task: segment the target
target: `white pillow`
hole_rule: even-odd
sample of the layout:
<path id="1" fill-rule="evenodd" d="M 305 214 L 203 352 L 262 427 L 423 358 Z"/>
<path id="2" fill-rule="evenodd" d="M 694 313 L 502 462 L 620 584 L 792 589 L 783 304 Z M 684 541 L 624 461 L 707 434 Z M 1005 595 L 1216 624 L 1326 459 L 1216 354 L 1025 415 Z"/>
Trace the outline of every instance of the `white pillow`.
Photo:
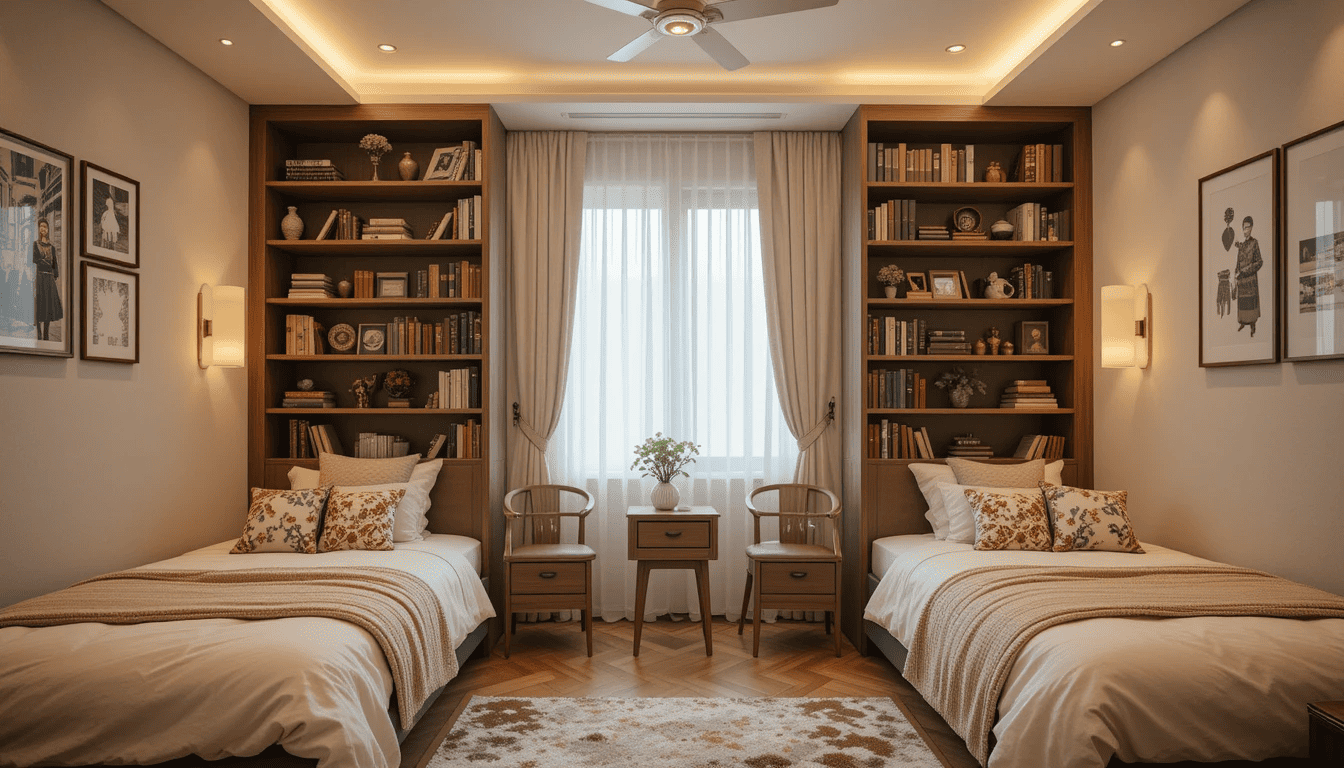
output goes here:
<path id="1" fill-rule="evenodd" d="M 428 524 L 427 513 L 431 503 L 429 495 L 437 480 L 443 463 L 441 458 L 418 463 L 413 470 L 408 483 L 384 484 L 369 486 L 347 486 L 346 489 L 367 490 L 385 490 L 408 489 L 406 494 L 397 506 L 393 538 L 394 542 L 401 543 L 421 540 Z M 320 471 L 294 465 L 288 474 L 292 490 L 315 488 L 319 487 Z"/>
<path id="2" fill-rule="evenodd" d="M 939 488 L 940 484 L 956 484 L 956 477 L 952 468 L 944 464 L 928 464 L 917 463 L 908 465 L 928 506 L 925 516 L 932 526 L 937 540 L 948 539 L 951 525 L 950 518 L 943 494 Z M 1045 482 L 1063 486 L 1062 479 L 1063 460 L 1058 460 L 1045 465 L 1044 472 Z M 964 543 L 974 543 L 974 513 L 971 509 L 969 538 L 964 539 Z M 962 495 L 961 500 L 969 511 L 969 504 Z"/>
<path id="3" fill-rule="evenodd" d="M 946 540 L 974 545 L 976 538 L 976 512 L 974 506 L 964 493 L 969 490 L 980 491 L 995 491 L 1001 493 L 1012 493 L 1029 495 L 1041 493 L 1040 488 L 1007 488 L 984 486 L 966 486 L 953 483 L 940 483 L 936 486 L 942 498 L 949 521 L 949 530 Z"/>

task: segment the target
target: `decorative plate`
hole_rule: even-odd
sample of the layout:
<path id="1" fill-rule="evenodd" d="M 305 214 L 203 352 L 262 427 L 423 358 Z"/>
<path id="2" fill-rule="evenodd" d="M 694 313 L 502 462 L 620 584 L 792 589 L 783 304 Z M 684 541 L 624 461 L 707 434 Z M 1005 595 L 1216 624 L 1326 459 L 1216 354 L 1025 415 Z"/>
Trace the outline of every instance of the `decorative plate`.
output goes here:
<path id="1" fill-rule="evenodd" d="M 980 213 L 975 208 L 967 206 L 957 209 L 953 214 L 953 223 L 957 231 L 964 232 L 980 232 L 981 217 Z"/>
<path id="2" fill-rule="evenodd" d="M 346 353 L 351 352 L 354 348 L 356 339 L 356 335 L 352 326 L 348 324 L 342 323 L 332 327 L 328 334 L 328 342 L 332 349 L 337 352 Z"/>

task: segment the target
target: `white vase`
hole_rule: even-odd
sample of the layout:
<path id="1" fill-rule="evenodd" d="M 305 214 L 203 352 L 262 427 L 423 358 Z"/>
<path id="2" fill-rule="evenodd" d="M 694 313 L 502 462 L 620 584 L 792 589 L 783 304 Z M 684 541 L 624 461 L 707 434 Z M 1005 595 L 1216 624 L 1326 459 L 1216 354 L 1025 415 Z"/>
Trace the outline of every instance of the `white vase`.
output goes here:
<path id="1" fill-rule="evenodd" d="M 651 501 L 655 509 L 666 511 L 673 510 L 678 504 L 680 499 L 678 490 L 673 484 L 666 482 L 659 482 L 654 488 L 651 495 Z"/>
<path id="2" fill-rule="evenodd" d="M 297 240 L 301 238 L 304 228 L 304 223 L 301 217 L 297 214 L 297 210 L 295 206 L 289 206 L 287 215 L 283 217 L 280 223 L 281 232 L 285 240 Z"/>
<path id="3" fill-rule="evenodd" d="M 896 298 L 897 292 L 897 286 L 887 285 L 883 287 L 886 298 L 891 299 Z"/>

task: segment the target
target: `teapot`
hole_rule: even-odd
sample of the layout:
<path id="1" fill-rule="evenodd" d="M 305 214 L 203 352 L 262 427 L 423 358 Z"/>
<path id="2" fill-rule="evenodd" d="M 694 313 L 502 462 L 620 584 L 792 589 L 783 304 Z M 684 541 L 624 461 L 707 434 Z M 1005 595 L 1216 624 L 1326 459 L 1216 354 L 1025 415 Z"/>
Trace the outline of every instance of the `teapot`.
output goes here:
<path id="1" fill-rule="evenodd" d="M 986 287 L 984 291 L 984 297 L 987 299 L 1001 299 L 1010 298 L 1014 295 L 1015 289 L 1014 285 L 1007 280 L 998 277 L 997 272 L 991 272 L 989 276 L 986 280 Z"/>

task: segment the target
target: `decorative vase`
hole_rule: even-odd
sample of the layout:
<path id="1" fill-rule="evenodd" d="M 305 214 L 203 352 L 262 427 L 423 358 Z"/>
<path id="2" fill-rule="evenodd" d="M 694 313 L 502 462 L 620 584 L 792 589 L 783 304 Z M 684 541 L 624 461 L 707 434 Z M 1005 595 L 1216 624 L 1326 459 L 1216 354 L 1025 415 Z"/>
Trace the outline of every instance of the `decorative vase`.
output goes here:
<path id="1" fill-rule="evenodd" d="M 405 152 L 403 157 L 398 163 L 398 170 L 400 177 L 403 181 L 408 181 L 413 180 L 417 177 L 419 168 L 418 164 L 411 156 L 411 152 Z"/>
<path id="2" fill-rule="evenodd" d="M 1001 218 L 990 226 L 990 235 L 992 239 L 999 240 L 1008 240 L 1012 239 L 1015 228 L 1011 223 Z"/>
<path id="3" fill-rule="evenodd" d="M 974 355 L 985 355 L 987 348 L 986 342 L 982 339 L 977 339 L 974 345 Z"/>
<path id="4" fill-rule="evenodd" d="M 885 285 L 884 289 L 885 298 L 892 299 L 896 298 L 897 294 L 897 286 L 890 285 Z"/>
<path id="5" fill-rule="evenodd" d="M 1001 355 L 1009 356 L 1014 354 L 1015 347 L 1011 341 L 1004 341 L 1001 347 L 1000 352 Z"/>
<path id="6" fill-rule="evenodd" d="M 297 213 L 297 208 L 294 206 L 289 206 L 287 215 L 283 217 L 280 223 L 281 232 L 285 240 L 297 240 L 301 238 L 304 228 L 304 223 L 301 217 Z"/>
<path id="7" fill-rule="evenodd" d="M 672 511 L 680 501 L 679 492 L 675 486 L 668 482 L 659 482 L 654 488 L 651 495 L 651 501 L 655 509 L 663 511 Z"/>
<path id="8" fill-rule="evenodd" d="M 351 282 L 347 280 L 342 280 L 337 285 L 337 293 L 340 298 L 351 298 L 353 288 Z"/>
<path id="9" fill-rule="evenodd" d="M 971 394 L 970 390 L 962 389 L 953 389 L 950 393 L 951 401 L 954 408 L 967 408 L 970 404 L 970 400 Z"/>

